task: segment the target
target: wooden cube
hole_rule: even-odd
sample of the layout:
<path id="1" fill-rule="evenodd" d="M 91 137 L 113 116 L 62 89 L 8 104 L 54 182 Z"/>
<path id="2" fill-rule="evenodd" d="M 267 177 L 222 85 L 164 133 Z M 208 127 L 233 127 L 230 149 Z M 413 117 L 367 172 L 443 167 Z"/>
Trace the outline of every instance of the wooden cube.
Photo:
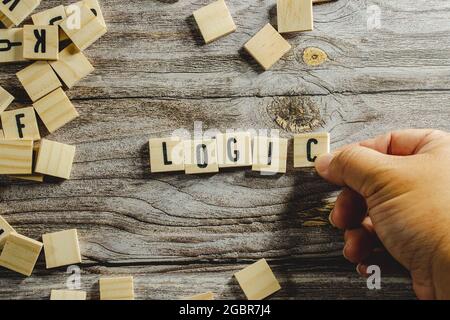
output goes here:
<path id="1" fill-rule="evenodd" d="M 34 25 L 53 25 L 57 26 L 67 17 L 66 14 L 65 7 L 62 5 L 56 7 L 42 11 L 31 16 Z M 62 41 L 68 39 L 64 32 L 59 28 L 59 41 Z"/>
<path id="2" fill-rule="evenodd" d="M 50 300 L 86 300 L 86 293 L 85 291 L 71 290 L 51 290 L 51 293 Z"/>
<path id="3" fill-rule="evenodd" d="M 40 0 L 2 0 L 0 3 L 0 11 L 16 26 L 22 23 L 25 19 L 28 16 L 37 8 L 40 3 Z"/>
<path id="4" fill-rule="evenodd" d="M 206 6 L 201 8 L 193 13 L 195 19 L 197 23 L 204 40 L 207 44 L 236 31 L 236 26 L 224 0 L 218 0 Z"/>
<path id="5" fill-rule="evenodd" d="M 268 23 L 264 28 L 255 35 L 250 41 L 245 44 L 245 48 L 265 70 L 269 69 L 278 61 L 291 49 L 291 45 Z"/>
<path id="6" fill-rule="evenodd" d="M 73 161 L 75 153 L 75 146 L 73 146 L 57 142 L 51 141 L 46 139 L 42 139 L 40 147 L 38 154 L 36 166 L 35 171 L 42 174 L 61 178 L 65 179 L 69 179 L 72 168 Z"/>
<path id="7" fill-rule="evenodd" d="M 330 138 L 329 133 L 325 132 L 321 133 L 300 134 L 294 136 L 294 168 L 303 167 L 313 167 L 317 157 L 326 154 L 330 153 Z"/>
<path id="8" fill-rule="evenodd" d="M 313 31 L 313 15 L 312 0 L 277 0 L 277 9 L 278 31 L 281 33 L 295 32 L 306 31 Z"/>
<path id="9" fill-rule="evenodd" d="M 53 69 L 65 84 L 69 88 L 73 87 L 76 83 L 94 71 L 94 68 L 84 54 L 77 49 L 75 45 L 71 44 L 59 53 L 59 60 L 50 62 L 50 64 Z"/>
<path id="10" fill-rule="evenodd" d="M 17 62 L 24 61 L 23 52 L 23 28 L 14 28 L 10 29 L 0 29 L 0 63 L 13 62 Z"/>
<path id="11" fill-rule="evenodd" d="M 288 140 L 281 138 L 271 138 L 262 136 L 254 137 L 253 148 L 253 164 L 252 171 L 258 171 L 268 173 L 286 173 L 287 159 L 287 150 Z"/>
<path id="12" fill-rule="evenodd" d="M 152 139 L 149 140 L 150 164 L 151 172 L 155 173 L 158 172 L 163 172 L 184 171 L 185 167 L 184 164 L 184 142 L 180 138 L 176 137 L 168 137 L 170 138 Z"/>
<path id="13" fill-rule="evenodd" d="M 53 233 L 45 234 L 42 236 L 47 269 L 52 268 L 74 264 L 81 263 L 81 257 L 78 239 L 77 230 L 72 228 L 71 230 L 67 230 Z"/>
<path id="14" fill-rule="evenodd" d="M 55 73 L 47 62 L 43 61 L 38 61 L 20 71 L 16 74 L 19 80 L 27 93 L 30 97 L 33 102 L 35 102 L 49 93 L 62 86 L 60 82 Z"/>
<path id="15" fill-rule="evenodd" d="M 32 174 L 33 150 L 33 141 L 29 140 L 0 140 L 0 174 Z"/>
<path id="16" fill-rule="evenodd" d="M 0 114 L 1 119 L 3 127 L 3 131 L 6 139 L 12 140 L 16 139 L 35 140 L 40 140 L 40 135 L 34 110 L 32 107 L 25 107 L 27 108 L 22 108 L 4 112 Z"/>
<path id="17" fill-rule="evenodd" d="M 66 124 L 78 117 L 79 115 L 77 111 L 65 93 L 61 88 L 59 88 L 37 101 L 33 104 L 34 108 L 45 125 L 51 134 L 52 133 Z"/>
<path id="18" fill-rule="evenodd" d="M 80 21 L 79 29 L 74 22 L 75 20 L 70 14 L 60 25 L 64 32 L 79 50 L 83 51 L 96 41 L 103 35 L 106 33 L 106 27 L 102 25 L 100 18 L 95 16 L 87 6 L 83 5 L 80 8 L 80 16 L 79 23 Z"/>
<path id="19" fill-rule="evenodd" d="M 214 293 L 210 292 L 206 292 L 208 293 L 204 293 L 192 296 L 185 299 L 186 300 L 194 300 L 198 301 L 205 300 L 214 300 Z"/>
<path id="20" fill-rule="evenodd" d="M 33 172 L 32 174 L 22 175 L 10 175 L 11 178 L 16 179 L 29 181 L 36 182 L 43 182 L 45 177 L 41 174 L 39 174 L 34 172 L 36 163 L 39 146 L 38 144 L 34 143 L 33 148 L 33 164 L 32 166 Z"/>
<path id="21" fill-rule="evenodd" d="M 100 278 L 99 282 L 100 292 L 100 300 L 134 300 L 134 292 L 133 277 L 129 276 L 129 277 L 104 278 Z"/>
<path id="22" fill-rule="evenodd" d="M 80 1 L 73 4 L 79 7 L 84 6 L 88 7 L 95 16 L 98 17 L 102 25 L 106 28 L 106 25 L 102 11 L 98 1 L 96 0 L 84 0 Z"/>
<path id="23" fill-rule="evenodd" d="M 14 27 L 14 23 L 9 19 L 1 12 L 0 13 L 0 22 L 8 29 Z"/>
<path id="24" fill-rule="evenodd" d="M 42 243 L 18 234 L 16 233 L 11 233 L 8 237 L 0 256 L 0 265 L 6 268 L 24 275 L 26 276 L 30 276 L 33 270 L 43 245 Z"/>
<path id="25" fill-rule="evenodd" d="M 24 50 L 23 54 L 25 59 L 32 60 L 58 60 L 59 52 L 59 31 L 58 26 L 51 25 L 41 26 L 29 25 L 25 25 L 23 28 L 24 35 L 23 36 L 23 50 Z"/>
<path id="26" fill-rule="evenodd" d="M 252 150 L 251 141 L 252 141 L 250 133 L 246 132 L 239 132 L 235 133 L 216 134 L 217 148 L 217 153 L 219 168 L 239 167 L 252 166 Z"/>
<path id="27" fill-rule="evenodd" d="M 193 174 L 210 173 L 219 172 L 217 157 L 217 147 L 215 139 L 205 139 L 201 140 L 190 140 L 184 141 L 185 163 L 185 174 Z"/>
<path id="28" fill-rule="evenodd" d="M 261 300 L 269 296 L 277 291 L 281 289 L 281 288 L 271 269 L 270 268 L 265 259 L 262 259 L 238 272 L 234 275 L 245 294 L 248 300 Z"/>
<path id="29" fill-rule="evenodd" d="M 15 231 L 7 222 L 1 215 L 0 218 L 0 250 L 3 248 L 9 234 L 14 233 L 15 233 Z"/>
<path id="30" fill-rule="evenodd" d="M 14 98 L 12 95 L 3 88 L 0 85 L 0 114 L 13 102 Z"/>

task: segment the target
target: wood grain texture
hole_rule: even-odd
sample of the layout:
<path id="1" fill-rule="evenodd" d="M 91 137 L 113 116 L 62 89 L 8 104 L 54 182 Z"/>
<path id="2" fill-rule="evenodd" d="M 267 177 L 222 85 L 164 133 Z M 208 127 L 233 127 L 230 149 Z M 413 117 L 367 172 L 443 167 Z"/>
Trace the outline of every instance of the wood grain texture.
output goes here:
<path id="1" fill-rule="evenodd" d="M 71 228 L 78 228 L 82 258 L 82 290 L 88 291 L 88 299 L 99 299 L 98 277 L 134 275 L 136 299 L 176 299 L 210 291 L 216 293 L 216 298 L 245 298 L 232 274 L 261 258 L 266 258 L 282 288 L 272 299 L 368 298 L 379 299 L 413 298 L 410 281 L 398 266 L 383 271 L 381 291 L 368 291 L 364 280 L 357 276 L 353 265 L 342 259 L 343 234 L 332 228 L 327 220 L 337 189 L 318 178 L 312 169 L 292 169 L 292 144 L 289 148 L 287 174 L 267 178 L 241 168 L 207 176 L 149 173 L 148 139 L 156 137 L 166 137 L 179 128 L 193 129 L 194 121 L 202 121 L 204 129 L 280 129 L 283 137 L 312 130 L 331 132 L 332 148 L 390 130 L 408 127 L 430 127 L 450 130 L 450 52 L 449 27 L 450 2 L 437 0 L 422 2 L 375 0 L 371 1 L 343 0 L 314 6 L 315 31 L 287 38 L 294 49 L 265 74 L 254 60 L 242 50 L 243 44 L 269 21 L 276 25 L 275 2 L 228 0 L 228 5 L 237 25 L 237 32 L 206 47 L 191 15 L 195 10 L 207 4 L 208 0 L 169 0 L 132 1 L 106 0 L 100 2 L 109 32 L 84 52 L 96 69 L 67 93 L 81 116 L 50 135 L 42 133 L 48 139 L 77 146 L 71 181 L 51 181 L 39 185 L 2 178 L 0 186 L 0 213 L 19 232 L 37 240 L 44 233 Z M 8 270 L 0 269 L 0 298 L 49 298 L 51 289 L 64 289 L 68 275 L 64 267 L 46 271 L 42 254 L 32 276 L 25 281 Z M 31 103 L 13 74 L 27 64 L 1 65 L 0 83 L 17 98 L 12 107 L 22 107 Z M 327 54 L 328 60 L 316 67 L 305 65 L 302 52 L 309 47 L 319 48 Z M 367 8 L 371 5 L 380 6 L 382 17 L 380 30 L 367 30 Z M 39 10 L 60 5 L 59 1 L 49 0 L 42 3 Z"/>

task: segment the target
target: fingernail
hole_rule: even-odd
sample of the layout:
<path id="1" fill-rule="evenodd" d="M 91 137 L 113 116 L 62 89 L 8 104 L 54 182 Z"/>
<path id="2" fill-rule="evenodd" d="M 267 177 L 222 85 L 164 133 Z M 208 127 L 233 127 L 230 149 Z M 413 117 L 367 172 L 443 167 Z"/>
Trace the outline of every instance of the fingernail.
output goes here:
<path id="1" fill-rule="evenodd" d="M 322 175 L 325 175 L 327 172 L 330 164 L 334 156 L 333 154 L 327 154 L 319 157 L 318 158 L 315 163 L 315 167 L 318 173 Z"/>
<path id="2" fill-rule="evenodd" d="M 349 260 L 346 255 L 346 251 L 347 245 L 345 245 L 343 249 L 342 253 L 345 259 Z"/>
<path id="3" fill-rule="evenodd" d="M 336 228 L 336 226 L 333 221 L 332 217 L 333 215 L 334 209 L 330 212 L 329 217 L 330 218 L 328 218 L 331 225 Z"/>
<path id="4" fill-rule="evenodd" d="M 361 264 L 359 264 L 356 266 L 356 270 L 358 274 L 362 276 L 363 275 L 360 269 L 361 268 Z"/>

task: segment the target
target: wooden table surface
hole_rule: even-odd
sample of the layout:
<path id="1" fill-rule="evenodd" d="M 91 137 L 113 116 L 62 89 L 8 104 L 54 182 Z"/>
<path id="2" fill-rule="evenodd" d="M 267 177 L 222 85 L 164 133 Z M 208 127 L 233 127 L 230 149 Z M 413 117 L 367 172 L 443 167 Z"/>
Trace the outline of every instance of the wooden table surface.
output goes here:
<path id="1" fill-rule="evenodd" d="M 446 0 L 411 1 L 407 0 L 343 0 L 314 6 L 315 31 L 286 37 L 294 48 L 273 69 L 264 73 L 242 48 L 244 43 L 269 21 L 276 24 L 276 0 L 227 0 L 238 28 L 237 32 L 211 45 L 204 45 L 192 17 L 192 12 L 210 0 L 101 0 L 109 32 L 85 52 L 96 68 L 94 73 L 67 92 L 81 116 L 53 134 L 42 134 L 50 139 L 75 145 L 77 149 L 71 180 L 61 182 L 51 181 L 41 184 L 0 178 L 0 214 L 22 234 L 37 239 L 44 233 L 71 228 L 78 228 L 83 260 L 81 266 L 81 286 L 92 300 L 98 298 L 98 278 L 102 275 L 134 275 L 137 299 L 174 299 L 208 291 L 216 292 L 218 298 L 236 299 L 244 297 L 232 274 L 264 256 L 283 286 L 273 299 L 371 298 L 376 299 L 413 298 L 410 281 L 400 268 L 382 273 L 382 290 L 370 291 L 341 253 L 343 245 L 342 233 L 329 225 L 328 216 L 338 189 L 322 181 L 311 169 L 293 170 L 290 150 L 287 174 L 273 177 L 262 177 L 248 170 L 233 170 L 205 176 L 189 176 L 182 174 L 150 174 L 149 169 L 148 138 L 169 136 L 176 129 L 194 130 L 194 122 L 201 122 L 203 129 L 280 129 L 283 137 L 291 137 L 295 132 L 330 131 L 332 139 L 332 148 L 390 130 L 409 127 L 430 127 L 450 130 L 450 23 L 450 2 Z M 2 268 L 0 272 L 0 299 L 48 299 L 50 290 L 64 288 L 68 275 L 65 267 L 46 270 L 42 253 L 32 276 L 25 278 Z M 0 84 L 17 96 L 13 108 L 31 105 L 15 74 L 24 64 L 1 65 Z M 329 58 L 320 66 L 308 66 L 303 60 L 303 51 L 310 47 L 321 48 Z M 368 15 L 380 11 L 380 29 L 368 28 Z M 62 4 L 57 0 L 43 0 L 38 10 Z"/>

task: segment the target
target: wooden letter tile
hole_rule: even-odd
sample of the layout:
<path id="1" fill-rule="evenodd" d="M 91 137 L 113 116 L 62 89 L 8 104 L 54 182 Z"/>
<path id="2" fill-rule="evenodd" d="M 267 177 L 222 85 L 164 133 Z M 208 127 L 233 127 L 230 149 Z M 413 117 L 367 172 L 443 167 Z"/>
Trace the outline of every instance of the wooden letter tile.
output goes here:
<path id="1" fill-rule="evenodd" d="M 201 140 L 190 140 L 184 141 L 185 145 L 184 149 L 185 155 L 185 173 L 190 174 L 211 173 L 218 172 L 219 170 L 217 159 L 217 147 L 215 139 L 205 139 Z"/>
<path id="2" fill-rule="evenodd" d="M 104 278 L 100 278 L 99 282 L 100 292 L 100 300 L 134 300 L 134 292 L 133 277 L 129 276 L 129 277 Z"/>
<path id="3" fill-rule="evenodd" d="M 236 26 L 224 0 L 218 0 L 194 12 L 193 14 L 202 35 L 206 44 L 210 43 L 235 31 L 236 30 Z"/>
<path id="4" fill-rule="evenodd" d="M 8 92 L 3 88 L 0 85 L 0 114 L 11 104 L 14 99 L 14 97 Z"/>
<path id="5" fill-rule="evenodd" d="M 269 69 L 279 60 L 291 49 L 291 45 L 268 23 L 264 28 L 255 35 L 250 41 L 245 44 L 245 48 L 258 62 L 265 70 Z"/>
<path id="6" fill-rule="evenodd" d="M 161 172 L 184 171 L 185 168 L 184 163 L 184 142 L 180 138 L 172 137 L 167 138 L 157 139 L 150 139 L 149 142 L 150 158 L 150 162 L 151 172 L 155 173 L 157 172 Z"/>
<path id="7" fill-rule="evenodd" d="M 65 7 L 62 5 L 56 7 L 42 11 L 31 16 L 34 25 L 40 26 L 51 25 L 59 25 L 66 17 Z"/>
<path id="8" fill-rule="evenodd" d="M 313 17 L 312 0 L 277 0 L 277 8 L 278 30 L 281 33 L 293 32 L 308 31 L 313 31 Z"/>
<path id="9" fill-rule="evenodd" d="M 98 1 L 96 0 L 84 0 L 80 1 L 73 4 L 80 7 L 84 5 L 89 8 L 94 15 L 99 18 L 100 21 L 102 25 L 106 28 L 106 25 L 101 8 Z"/>
<path id="10" fill-rule="evenodd" d="M 23 50 L 23 54 L 25 59 L 32 60 L 58 60 L 59 48 L 59 31 L 58 26 L 52 25 L 39 26 L 31 25 L 25 25 L 23 28 Z"/>
<path id="11" fill-rule="evenodd" d="M 32 174 L 33 147 L 33 141 L 29 140 L 0 140 L 0 174 Z"/>
<path id="12" fill-rule="evenodd" d="M 24 61 L 23 52 L 23 28 L 14 28 L 10 29 L 0 29 L 0 63 L 11 62 L 17 62 Z"/>
<path id="13" fill-rule="evenodd" d="M 252 165 L 252 156 L 251 137 L 250 133 L 246 132 L 240 132 L 236 133 L 216 134 L 217 146 L 217 154 L 218 158 L 219 168 L 236 167 L 243 167 Z"/>
<path id="14" fill-rule="evenodd" d="M 32 174 L 22 175 L 10 175 L 11 178 L 22 180 L 37 182 L 43 182 L 44 178 L 45 177 L 41 174 L 35 173 L 34 171 L 35 165 L 39 148 L 40 147 L 36 144 L 38 143 L 34 143 L 33 150 L 33 172 Z"/>
<path id="15" fill-rule="evenodd" d="M 41 251 L 43 244 L 37 241 L 15 233 L 11 233 L 8 237 L 0 256 L 0 265 L 6 268 L 24 275 L 26 276 L 30 276 Z"/>
<path id="16" fill-rule="evenodd" d="M 1 119 L 3 127 L 3 131 L 6 139 L 14 140 L 15 139 L 36 140 L 40 140 L 40 135 L 34 110 L 32 107 L 27 107 L 25 108 L 17 109 L 10 111 L 6 111 L 0 114 Z"/>
<path id="17" fill-rule="evenodd" d="M 313 167 L 315 161 L 317 157 L 329 153 L 330 151 L 330 138 L 329 133 L 323 132 L 325 133 L 320 133 L 302 134 L 294 136 L 294 168 L 303 167 Z"/>
<path id="18" fill-rule="evenodd" d="M 71 290 L 51 290 L 51 293 L 50 300 L 86 300 L 86 293 L 85 291 Z"/>
<path id="19" fill-rule="evenodd" d="M 53 233 L 45 234 L 42 236 L 47 269 L 52 268 L 74 264 L 81 263 L 81 257 L 78 239 L 77 230 L 72 228 L 71 230 L 67 230 Z"/>
<path id="20" fill-rule="evenodd" d="M 14 25 L 18 25 L 24 21 L 26 17 L 30 15 L 40 3 L 40 0 L 2 0 L 0 3 L 0 10 Z"/>
<path id="21" fill-rule="evenodd" d="M 0 218 L 0 250 L 3 248 L 7 238 L 11 233 L 15 233 L 15 231 L 7 222 L 1 215 Z"/>
<path id="22" fill-rule="evenodd" d="M 94 71 L 94 68 L 84 54 L 77 49 L 75 45 L 71 44 L 59 53 L 59 60 L 50 62 L 51 66 L 57 74 L 62 80 L 68 88 L 72 87 L 79 81 Z"/>
<path id="23" fill-rule="evenodd" d="M 252 170 L 257 171 L 271 173 L 286 173 L 287 157 L 287 148 L 288 140 L 281 138 L 271 138 L 260 136 L 254 138 L 253 147 L 253 165 Z"/>
<path id="24" fill-rule="evenodd" d="M 198 300 L 196 301 L 205 300 L 214 300 L 214 293 L 210 292 L 208 292 L 206 293 L 198 294 L 184 299 L 187 300 Z"/>
<path id="25" fill-rule="evenodd" d="M 39 100 L 33 104 L 34 107 L 39 116 L 49 131 L 51 133 L 52 133 L 66 124 L 78 117 L 79 115 L 75 108 L 65 93 L 60 87 L 54 91 Z"/>
<path id="26" fill-rule="evenodd" d="M 234 275 L 245 294 L 248 300 L 261 300 L 269 296 L 277 291 L 281 289 L 281 288 L 271 269 L 270 268 L 265 259 L 262 259 L 238 272 Z"/>
<path id="27" fill-rule="evenodd" d="M 37 61 L 24 69 L 20 71 L 16 74 L 18 78 L 25 90 L 28 94 L 33 102 L 34 102 L 48 94 L 61 86 L 61 84 L 55 73 L 50 66 L 46 61 Z"/>
<path id="28" fill-rule="evenodd" d="M 44 139 L 42 139 L 38 155 L 35 171 L 42 174 L 61 178 L 65 179 L 69 179 L 72 168 L 73 161 L 75 153 L 75 146 L 60 143 Z"/>

